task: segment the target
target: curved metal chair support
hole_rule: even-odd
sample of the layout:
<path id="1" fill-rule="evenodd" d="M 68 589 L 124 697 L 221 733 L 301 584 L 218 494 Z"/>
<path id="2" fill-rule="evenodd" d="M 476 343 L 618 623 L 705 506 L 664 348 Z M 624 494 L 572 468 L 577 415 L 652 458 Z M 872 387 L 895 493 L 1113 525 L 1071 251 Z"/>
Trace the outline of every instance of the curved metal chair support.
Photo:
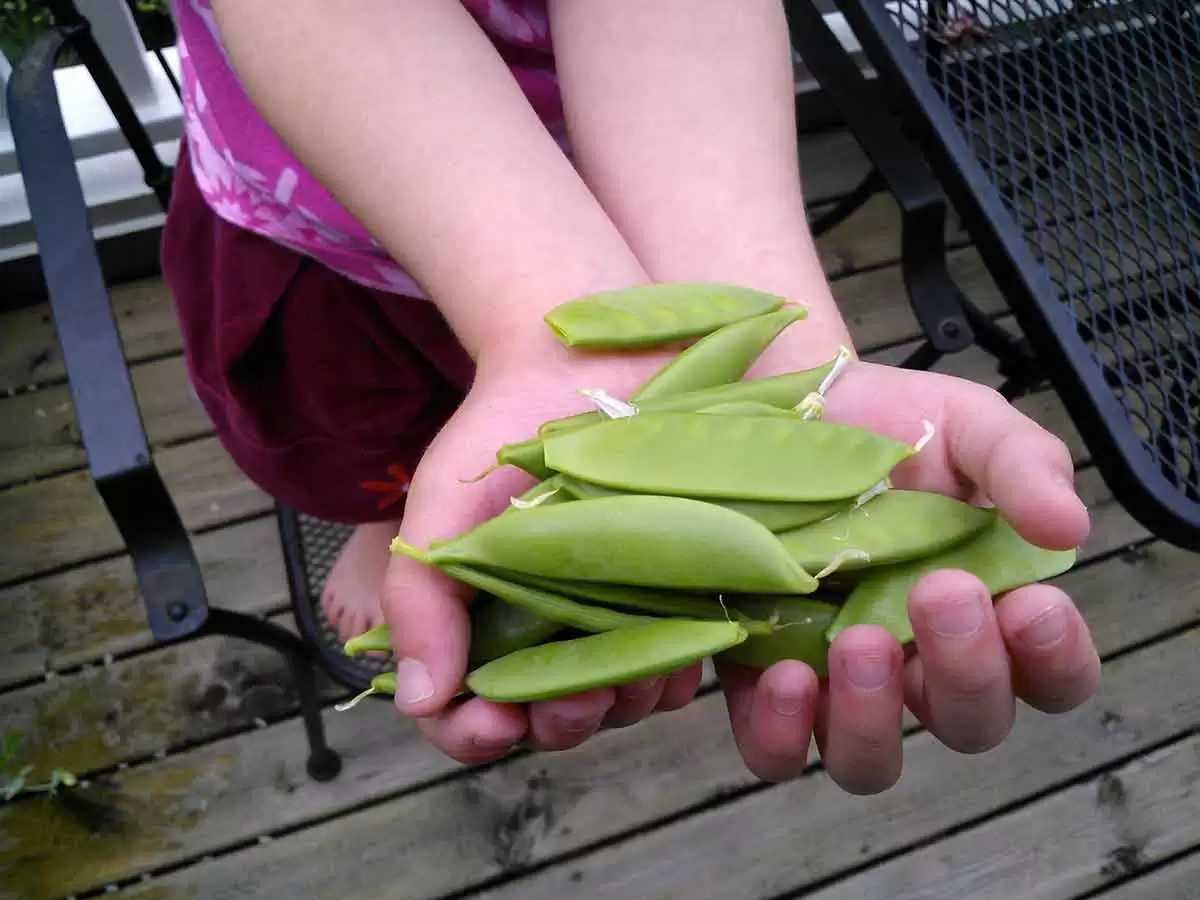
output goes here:
<path id="1" fill-rule="evenodd" d="M 282 653 L 289 661 L 310 747 L 308 771 L 315 780 L 332 779 L 341 769 L 340 757 L 326 743 L 314 666 L 321 660 L 313 644 L 276 625 L 242 613 L 210 607 L 202 573 L 187 530 L 153 461 L 100 265 L 72 149 L 62 117 L 53 75 L 56 61 L 70 42 L 96 79 L 148 174 L 147 181 L 165 205 L 169 196 L 171 169 L 162 165 L 83 20 L 66 9 L 71 4 L 55 3 L 56 29 L 41 37 L 15 66 L 5 94 L 15 147 L 30 207 L 50 304 L 89 469 L 131 558 L 153 637 L 164 644 L 216 633 L 264 644 Z"/>

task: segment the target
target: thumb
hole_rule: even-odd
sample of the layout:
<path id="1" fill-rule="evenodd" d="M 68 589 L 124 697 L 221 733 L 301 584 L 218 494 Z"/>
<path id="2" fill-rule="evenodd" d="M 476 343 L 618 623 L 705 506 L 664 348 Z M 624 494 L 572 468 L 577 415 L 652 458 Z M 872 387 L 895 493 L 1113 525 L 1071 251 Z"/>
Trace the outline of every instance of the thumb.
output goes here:
<path id="1" fill-rule="evenodd" d="M 463 686 L 470 642 L 470 623 L 468 607 L 475 590 L 424 563 L 398 553 L 390 560 L 383 587 L 382 612 L 391 632 L 396 663 L 395 704 L 403 714 L 420 718 L 440 714 Z M 422 551 L 433 541 L 455 537 L 495 514 L 515 491 L 520 493 L 522 472 L 498 471 L 480 483 L 466 485 L 459 479 L 475 473 L 458 472 L 464 461 L 447 459 L 433 447 L 413 477 L 399 534 L 401 540 Z"/>

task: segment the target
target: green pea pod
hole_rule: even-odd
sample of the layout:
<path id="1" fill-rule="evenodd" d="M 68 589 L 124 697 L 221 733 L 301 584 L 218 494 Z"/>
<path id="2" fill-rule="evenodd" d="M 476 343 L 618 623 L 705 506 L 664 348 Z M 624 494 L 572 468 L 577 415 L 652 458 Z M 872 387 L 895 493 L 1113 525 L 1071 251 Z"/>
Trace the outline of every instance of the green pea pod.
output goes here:
<path id="1" fill-rule="evenodd" d="M 752 518 L 774 533 L 786 532 L 826 518 L 845 509 L 848 504 L 846 500 L 803 503 L 738 500 L 723 498 L 708 498 L 706 501 Z M 560 475 L 563 490 L 577 499 L 584 500 L 598 497 L 619 495 L 623 492 Z"/>
<path id="2" fill-rule="evenodd" d="M 697 413 L 717 415 L 752 416 L 761 416 L 797 419 L 798 413 L 793 410 L 780 408 L 767 404 L 750 401 L 718 403 L 701 409 Z"/>
<path id="3" fill-rule="evenodd" d="M 384 623 L 346 641 L 343 646 L 343 652 L 348 656 L 352 657 L 372 652 L 381 652 L 390 653 L 393 648 L 389 627 Z"/>
<path id="4" fill-rule="evenodd" d="M 525 510 L 522 515 L 494 517 L 456 538 L 431 547 L 425 557 L 433 565 L 459 564 L 547 577 L 692 591 L 806 594 L 818 587 L 815 579 L 800 567 L 772 533 L 754 520 L 713 504 L 673 496 L 623 495 Z"/>
<path id="5" fill-rule="evenodd" d="M 544 441 L 545 464 L 555 471 L 617 490 L 688 497 L 804 502 L 837 500 L 858 496 L 881 481 L 896 465 L 914 455 L 914 447 L 862 428 L 817 420 L 789 420 L 761 417 L 728 417 L 682 413 L 666 413 L 614 419 L 575 431 L 553 435 Z"/>
<path id="6" fill-rule="evenodd" d="M 729 324 L 778 310 L 785 303 L 783 297 L 735 285 L 699 283 L 669 283 L 646 285 L 601 292 L 571 300 L 556 306 L 543 317 L 561 342 L 570 347 L 638 348 L 659 345 L 709 334 Z"/>
<path id="7" fill-rule="evenodd" d="M 471 554 L 464 554 L 455 548 L 461 539 L 444 542 L 424 553 L 396 538 L 391 546 L 393 550 L 438 568 L 446 574 L 462 582 L 549 620 L 587 632 L 598 632 L 632 626 L 647 621 L 649 617 L 632 615 L 603 607 L 586 605 L 563 595 L 517 583 L 472 564 Z M 553 510 L 569 509 L 580 504 L 565 504 L 544 509 L 527 510 L 525 516 L 497 517 L 486 522 L 476 530 L 495 524 L 504 533 L 504 527 Z M 493 563 L 483 563 L 489 568 L 495 568 Z"/>
<path id="8" fill-rule="evenodd" d="M 478 666 L 517 650 L 536 645 L 564 630 L 564 625 L 533 612 L 526 607 L 503 601 L 496 597 L 484 594 L 476 597 L 469 607 L 471 634 L 468 665 Z"/>
<path id="9" fill-rule="evenodd" d="M 820 678 L 828 673 L 826 632 L 838 613 L 839 606 L 810 598 L 782 597 L 735 597 L 730 601 L 741 612 L 749 616 L 755 625 L 766 624 L 771 628 L 766 634 L 750 630 L 747 640 L 723 653 L 721 657 L 735 663 L 763 670 L 783 659 L 799 660 L 809 665 Z"/>
<path id="10" fill-rule="evenodd" d="M 764 351 L 785 328 L 803 318 L 806 312 L 800 307 L 792 305 L 725 326 L 702 338 L 674 358 L 632 395 L 630 402 L 637 404 L 656 398 L 695 391 L 739 381 Z"/>
<path id="11" fill-rule="evenodd" d="M 816 573 L 834 565 L 841 572 L 872 566 L 888 565 L 930 556 L 970 539 L 996 520 L 996 510 L 979 508 L 941 494 L 920 491 L 886 490 L 858 506 L 853 506 L 826 519 L 779 535 L 781 542 L 803 567 Z"/>
<path id="12" fill-rule="evenodd" d="M 638 404 L 639 413 L 694 412 L 707 407 L 737 402 L 756 402 L 787 409 L 795 408 L 807 395 L 816 391 L 833 367 L 834 359 L 824 364 L 806 370 L 724 384 L 707 389 L 658 397 Z M 539 437 L 543 439 L 562 432 L 570 431 L 608 420 L 599 410 L 546 421 L 539 429 Z"/>
<path id="13" fill-rule="evenodd" d="M 475 695 L 496 702 L 523 703 L 571 695 L 596 688 L 615 686 L 671 673 L 736 645 L 747 638 L 747 631 L 737 623 L 659 619 L 643 625 L 567 640 L 551 642 L 513 652 L 469 672 L 464 683 Z"/>
<path id="14" fill-rule="evenodd" d="M 751 623 L 735 609 L 727 607 L 706 595 L 636 587 L 629 585 L 546 578 L 514 573 L 507 576 L 513 581 L 593 603 L 637 610 L 655 615 L 703 620 L 738 620 L 753 633 L 767 633 L 771 629 L 758 623 Z"/>
<path id="15" fill-rule="evenodd" d="M 541 439 L 532 439 L 526 441 L 506 444 L 497 452 L 497 466 L 510 465 L 522 469 L 537 479 L 546 479 L 554 475 L 553 471 L 546 467 L 544 460 L 543 445 Z"/>
<path id="16" fill-rule="evenodd" d="M 829 642 L 851 625 L 868 623 L 885 627 L 903 643 L 913 640 L 913 631 L 908 615 L 908 599 L 912 589 L 926 574 L 945 569 L 966 570 L 981 580 L 993 596 L 1019 587 L 1048 579 L 1067 571 L 1075 564 L 1076 550 L 1049 551 L 1027 542 L 1003 519 L 997 518 L 993 524 L 971 539 L 939 554 L 874 571 L 855 586 L 826 635 Z"/>

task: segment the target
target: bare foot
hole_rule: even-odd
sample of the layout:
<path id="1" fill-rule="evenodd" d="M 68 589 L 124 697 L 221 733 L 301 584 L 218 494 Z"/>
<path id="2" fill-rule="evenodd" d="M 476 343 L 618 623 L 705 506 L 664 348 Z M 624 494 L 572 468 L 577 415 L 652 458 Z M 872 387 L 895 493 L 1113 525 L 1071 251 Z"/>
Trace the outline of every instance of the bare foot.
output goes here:
<path id="1" fill-rule="evenodd" d="M 390 555 L 390 544 L 399 529 L 395 522 L 366 523 L 357 527 L 342 549 L 329 574 L 321 598 L 321 603 L 326 618 L 343 641 L 360 634 L 383 622 L 380 603 L 383 582 Z"/>

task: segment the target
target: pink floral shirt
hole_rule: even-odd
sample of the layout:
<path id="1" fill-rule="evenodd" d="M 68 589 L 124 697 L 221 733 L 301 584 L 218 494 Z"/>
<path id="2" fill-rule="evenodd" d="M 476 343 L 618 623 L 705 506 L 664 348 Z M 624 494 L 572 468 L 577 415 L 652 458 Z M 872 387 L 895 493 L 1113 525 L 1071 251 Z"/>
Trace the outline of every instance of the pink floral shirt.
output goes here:
<path id="1" fill-rule="evenodd" d="M 360 284 L 413 297 L 426 297 L 422 289 L 300 163 L 259 114 L 241 86 L 225 54 L 209 0 L 171 0 L 178 33 L 184 123 L 195 178 L 211 209 L 224 219 L 308 255 Z M 539 117 L 565 149 L 563 115 L 553 65 L 545 0 L 460 0 L 497 46 Z"/>

